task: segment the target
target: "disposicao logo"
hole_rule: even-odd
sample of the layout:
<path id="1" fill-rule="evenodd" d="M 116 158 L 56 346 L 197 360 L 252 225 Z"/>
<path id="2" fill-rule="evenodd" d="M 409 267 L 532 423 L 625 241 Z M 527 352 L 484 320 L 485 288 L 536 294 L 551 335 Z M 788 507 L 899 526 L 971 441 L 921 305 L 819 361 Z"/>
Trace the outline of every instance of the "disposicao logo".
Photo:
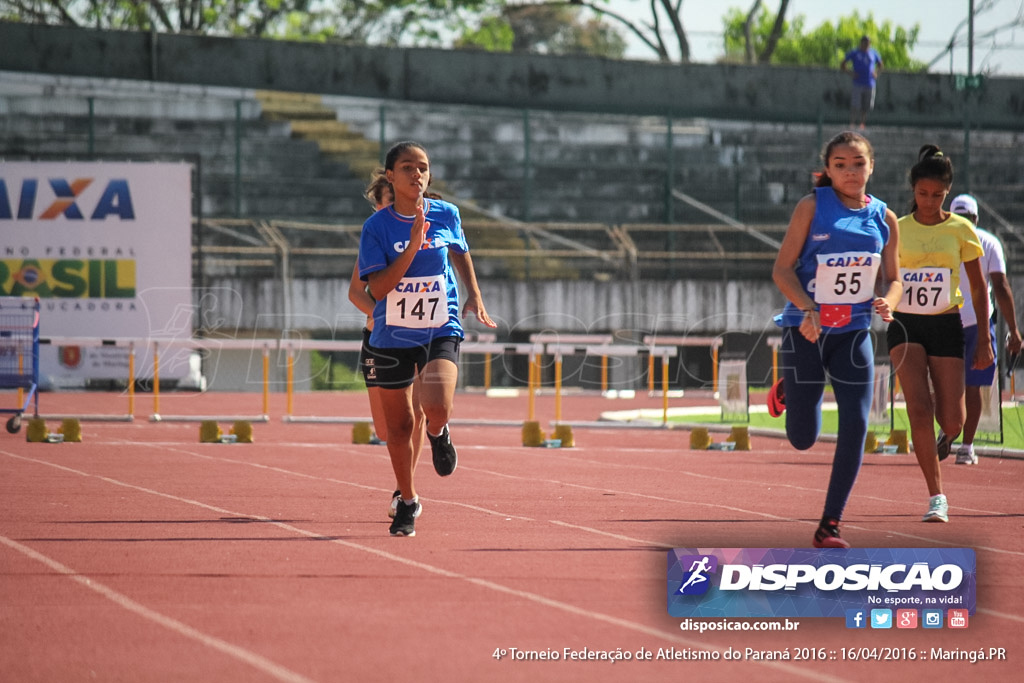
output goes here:
<path id="1" fill-rule="evenodd" d="M 680 556 L 679 561 L 684 565 L 690 565 L 679 589 L 679 595 L 701 595 L 706 593 L 711 584 L 709 575 L 716 571 L 718 564 L 718 558 L 713 555 Z"/>
<path id="2" fill-rule="evenodd" d="M 873 628 L 892 628 L 892 609 L 957 608 L 970 615 L 975 609 L 975 555 L 972 549 L 882 548 L 836 549 L 814 550 L 810 549 L 720 548 L 708 550 L 675 549 L 668 552 L 668 610 L 670 615 L 681 617 L 843 617 L 849 622 L 854 611 L 860 611 Z M 890 610 L 887 627 L 875 622 L 875 612 Z"/>

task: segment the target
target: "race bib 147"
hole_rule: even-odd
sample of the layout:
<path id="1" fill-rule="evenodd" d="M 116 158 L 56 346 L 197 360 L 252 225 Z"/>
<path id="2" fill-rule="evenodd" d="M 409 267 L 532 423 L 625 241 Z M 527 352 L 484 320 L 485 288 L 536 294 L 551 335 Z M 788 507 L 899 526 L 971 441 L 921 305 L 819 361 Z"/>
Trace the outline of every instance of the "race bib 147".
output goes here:
<path id="1" fill-rule="evenodd" d="M 386 324 L 390 326 L 421 329 L 441 327 L 449 321 L 447 294 L 443 275 L 422 277 L 404 277 L 386 297 Z"/>

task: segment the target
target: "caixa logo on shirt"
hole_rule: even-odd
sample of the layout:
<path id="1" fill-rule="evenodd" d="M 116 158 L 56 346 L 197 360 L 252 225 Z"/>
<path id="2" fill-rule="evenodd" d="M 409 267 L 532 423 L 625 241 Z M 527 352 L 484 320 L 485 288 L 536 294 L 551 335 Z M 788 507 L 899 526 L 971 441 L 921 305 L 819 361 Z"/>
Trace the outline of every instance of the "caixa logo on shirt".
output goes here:
<path id="1" fill-rule="evenodd" d="M 443 238 L 437 237 L 430 237 L 425 234 L 430 228 L 430 224 L 428 221 L 424 227 L 424 238 L 419 250 L 422 250 L 444 247 L 448 244 Z M 407 249 L 410 242 L 409 240 L 395 242 L 392 246 L 397 253 L 402 253 Z"/>
<path id="2" fill-rule="evenodd" d="M 922 608 L 937 605 L 967 609 L 973 614 L 975 606 L 975 555 L 972 549 L 807 549 L 722 548 L 710 550 L 675 549 L 668 552 L 668 611 L 674 617 L 737 617 L 844 616 L 850 606 L 866 607 L 893 606 Z"/>

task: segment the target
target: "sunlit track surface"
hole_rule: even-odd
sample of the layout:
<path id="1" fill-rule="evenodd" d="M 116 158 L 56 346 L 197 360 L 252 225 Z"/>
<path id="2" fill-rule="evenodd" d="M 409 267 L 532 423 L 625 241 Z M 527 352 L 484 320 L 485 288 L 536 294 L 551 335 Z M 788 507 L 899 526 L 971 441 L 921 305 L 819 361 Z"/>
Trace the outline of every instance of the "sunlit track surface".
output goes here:
<path id="1" fill-rule="evenodd" d="M 1007 661 L 982 661 L 969 669 L 991 680 L 1017 680 L 1014 664 L 1023 654 L 1017 636 L 1024 600 L 1015 577 L 1023 550 L 1019 498 L 1024 462 L 986 457 L 978 467 L 943 466 L 952 519 L 945 525 L 920 524 L 927 492 L 913 456 L 868 455 L 845 515 L 844 536 L 857 547 L 971 547 L 978 551 L 978 610 L 965 631 L 851 631 L 838 619 L 803 619 L 795 632 L 727 631 L 696 634 L 666 614 L 666 550 L 675 547 L 808 547 L 824 497 L 833 445 L 797 452 L 781 439 L 754 436 L 750 452 L 691 451 L 685 430 L 577 430 L 573 449 L 524 448 L 517 428 L 462 426 L 451 429 L 461 458 L 457 474 L 441 480 L 426 462 L 416 475 L 424 510 L 414 538 L 391 538 L 385 511 L 394 483 L 385 447 L 351 445 L 351 425 L 288 425 L 274 419 L 255 427 L 254 444 L 199 444 L 197 424 L 88 424 L 81 444 L 28 444 L 18 435 L 0 441 L 0 668 L 10 680 L 255 681 L 392 680 L 410 673 L 425 680 L 664 680 L 694 676 L 701 680 L 870 680 L 958 674 L 970 663 L 932 659 L 933 647 L 945 653 L 1006 647 Z M 465 419 L 520 415 L 522 404 L 458 395 L 455 416 Z M 843 653 L 897 646 L 926 654 L 914 660 L 850 661 Z M 366 396 L 333 395 L 332 409 L 359 416 Z M 595 419 L 605 402 L 581 398 L 570 419 Z M 224 395 L 190 397 L 197 411 L 225 402 Z M 620 661 L 587 660 L 597 652 Z"/>

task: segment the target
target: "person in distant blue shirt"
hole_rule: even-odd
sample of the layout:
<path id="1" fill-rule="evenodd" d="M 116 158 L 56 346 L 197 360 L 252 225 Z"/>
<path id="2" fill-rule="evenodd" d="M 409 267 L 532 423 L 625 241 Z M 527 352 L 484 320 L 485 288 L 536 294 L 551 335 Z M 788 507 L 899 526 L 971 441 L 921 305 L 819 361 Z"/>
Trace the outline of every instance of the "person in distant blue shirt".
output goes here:
<path id="1" fill-rule="evenodd" d="M 858 47 L 847 52 L 841 65 L 841 69 L 844 73 L 848 71 L 847 65 L 851 64 L 853 68 L 853 81 L 851 95 L 851 129 L 859 122 L 859 129 L 865 129 L 867 116 L 874 106 L 877 77 L 878 69 L 883 66 L 882 58 L 876 50 L 872 48 L 868 36 L 863 36 Z"/>

